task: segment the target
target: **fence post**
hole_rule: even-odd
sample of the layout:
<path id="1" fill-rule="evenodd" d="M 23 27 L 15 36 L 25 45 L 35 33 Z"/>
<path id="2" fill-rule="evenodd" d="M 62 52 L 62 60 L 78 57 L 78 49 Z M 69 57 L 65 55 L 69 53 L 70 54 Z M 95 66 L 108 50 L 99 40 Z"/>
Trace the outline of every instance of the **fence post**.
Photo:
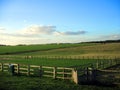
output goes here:
<path id="1" fill-rule="evenodd" d="M 72 76 L 73 80 L 77 85 L 78 83 L 78 71 L 74 69 L 72 71 Z"/>
<path id="2" fill-rule="evenodd" d="M 103 69 L 103 63 L 101 59 L 100 64 L 100 69 Z"/>
<path id="3" fill-rule="evenodd" d="M 112 64 L 112 60 L 110 60 L 110 67 Z"/>
<path id="4" fill-rule="evenodd" d="M 110 59 L 111 61 L 111 65 L 112 67 L 113 63 L 112 59 Z"/>
<path id="5" fill-rule="evenodd" d="M 65 69 L 63 69 L 63 79 L 65 79 Z"/>
<path id="6" fill-rule="evenodd" d="M 3 63 L 1 63 L 1 70 L 3 73 Z"/>
<path id="7" fill-rule="evenodd" d="M 85 59 L 83 55 L 83 61 Z"/>
<path id="8" fill-rule="evenodd" d="M 116 66 L 118 64 L 116 56 L 115 58 Z"/>
<path id="9" fill-rule="evenodd" d="M 91 67 L 87 67 L 86 70 L 86 76 L 87 82 L 94 82 L 96 79 L 96 70 L 93 70 L 95 69 Z"/>
<path id="10" fill-rule="evenodd" d="M 88 82 L 89 78 L 89 70 L 87 66 L 85 70 L 86 72 L 86 79 Z"/>
<path id="11" fill-rule="evenodd" d="M 89 61 L 89 56 L 87 56 L 87 57 Z"/>
<path id="12" fill-rule="evenodd" d="M 29 77 L 30 73 L 30 65 L 28 65 L 28 70 L 27 74 Z"/>
<path id="13" fill-rule="evenodd" d="M 39 67 L 40 77 L 42 77 L 42 66 Z"/>
<path id="14" fill-rule="evenodd" d="M 99 67 L 99 64 L 97 60 L 96 65 L 96 69 L 100 68 Z"/>
<path id="15" fill-rule="evenodd" d="M 17 74 L 19 74 L 19 64 L 17 64 Z"/>
<path id="16" fill-rule="evenodd" d="M 105 64 L 103 60 L 102 62 L 103 66 L 103 70 L 105 68 Z"/>
<path id="17" fill-rule="evenodd" d="M 56 67 L 53 67 L 53 78 L 56 79 Z"/>
<path id="18" fill-rule="evenodd" d="M 0 65 L 0 71 L 2 71 L 1 66 L 1 62 Z"/>

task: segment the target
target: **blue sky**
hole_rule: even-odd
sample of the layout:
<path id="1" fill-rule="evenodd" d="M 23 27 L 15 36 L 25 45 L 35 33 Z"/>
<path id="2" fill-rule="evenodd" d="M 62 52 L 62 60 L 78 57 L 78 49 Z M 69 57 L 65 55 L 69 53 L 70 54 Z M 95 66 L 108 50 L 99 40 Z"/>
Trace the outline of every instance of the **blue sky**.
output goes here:
<path id="1" fill-rule="evenodd" d="M 64 42 L 62 43 L 68 42 L 73 43 L 78 42 L 89 41 L 98 40 L 119 39 L 120 39 L 120 0 L 0 0 L 0 43 L 3 44 L 8 44 L 12 45 L 19 44 L 32 44 L 53 43 L 59 43 Z"/>

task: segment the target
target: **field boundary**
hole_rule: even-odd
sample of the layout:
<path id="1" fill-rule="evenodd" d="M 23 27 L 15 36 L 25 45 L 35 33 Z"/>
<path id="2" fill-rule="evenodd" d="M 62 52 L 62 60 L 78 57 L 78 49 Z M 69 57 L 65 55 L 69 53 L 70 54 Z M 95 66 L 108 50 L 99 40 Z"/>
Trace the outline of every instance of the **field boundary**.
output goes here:
<path id="1" fill-rule="evenodd" d="M 12 63 L 0 63 L 0 71 L 4 72 L 3 71 L 9 72 L 13 75 L 22 75 L 33 76 L 46 77 L 50 77 L 54 79 L 57 79 L 70 80 L 77 84 L 78 84 L 80 79 L 79 78 L 80 76 L 84 76 L 85 75 L 87 80 L 89 80 L 89 79 L 93 81 L 96 79 L 95 76 L 95 71 L 99 70 L 108 71 L 103 69 L 105 69 L 112 66 L 119 64 L 120 64 L 120 60 L 118 59 L 113 59 L 111 60 L 102 60 L 102 61 L 100 60 L 95 63 L 91 63 L 84 65 L 73 67 L 53 67 L 47 66 L 31 65 L 20 64 Z M 11 65 L 14 66 L 12 69 Z M 114 72 L 116 71 L 111 71 Z"/>
<path id="2" fill-rule="evenodd" d="M 32 65 L 19 64 L 13 63 L 0 63 L 0 71 L 6 71 L 11 73 L 10 69 L 11 71 L 10 65 L 14 65 L 14 75 L 22 75 L 33 76 L 46 77 L 50 77 L 55 79 L 59 79 L 72 80 L 74 79 L 73 74 L 74 74 L 73 71 L 74 73 L 74 68 L 59 67 L 52 67 L 46 66 Z"/>

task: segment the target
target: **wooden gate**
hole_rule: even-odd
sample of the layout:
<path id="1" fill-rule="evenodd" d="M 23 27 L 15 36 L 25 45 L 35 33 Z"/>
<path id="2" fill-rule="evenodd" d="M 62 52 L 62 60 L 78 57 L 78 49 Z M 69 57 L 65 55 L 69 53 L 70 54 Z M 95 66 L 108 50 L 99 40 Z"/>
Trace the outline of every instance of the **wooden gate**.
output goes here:
<path id="1" fill-rule="evenodd" d="M 114 66 L 101 70 L 103 69 L 96 69 L 88 67 L 84 67 L 77 69 L 78 79 L 78 83 L 81 84 L 96 84 L 109 85 L 116 84 L 120 84 L 120 64 Z"/>
<path id="2" fill-rule="evenodd" d="M 102 70 L 96 70 L 95 73 L 96 74 L 94 79 L 95 79 L 97 82 L 102 83 L 106 85 L 116 84 L 120 84 L 120 64 L 118 65 L 116 65 L 112 67 Z"/>

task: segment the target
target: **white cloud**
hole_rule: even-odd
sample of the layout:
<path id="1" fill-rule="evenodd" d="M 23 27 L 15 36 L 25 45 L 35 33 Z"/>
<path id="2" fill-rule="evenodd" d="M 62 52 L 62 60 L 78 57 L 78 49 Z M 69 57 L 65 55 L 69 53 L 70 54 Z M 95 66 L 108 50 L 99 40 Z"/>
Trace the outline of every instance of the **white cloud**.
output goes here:
<path id="1" fill-rule="evenodd" d="M 6 29 L 2 27 L 0 27 L 0 44 L 7 44 L 11 45 L 22 44 L 37 44 L 52 43 L 64 43 L 71 42 L 76 40 L 75 37 L 72 39 L 71 35 L 72 36 L 79 36 L 80 34 L 84 34 L 87 32 L 85 31 L 78 31 L 74 32 L 70 31 L 62 32 L 57 30 L 56 27 L 57 26 L 47 25 L 48 26 L 40 25 L 32 25 L 27 27 L 26 27 L 23 29 L 19 30 L 15 32 L 11 32 L 11 33 L 6 31 Z"/>
<path id="2" fill-rule="evenodd" d="M 44 34 L 48 35 L 53 33 L 54 32 L 55 32 L 56 27 L 54 26 L 44 26 L 36 25 L 32 25 L 28 27 L 27 27 L 22 30 L 18 31 L 19 34 L 26 35 L 37 35 Z"/>
<path id="3" fill-rule="evenodd" d="M 108 35 L 102 35 L 98 37 L 100 40 L 115 40 L 120 39 L 120 34 L 110 34 Z"/>
<path id="4" fill-rule="evenodd" d="M 68 43 L 85 41 L 98 40 L 111 40 L 120 39 L 120 34 L 116 34 L 100 35 L 94 36 L 82 35 L 88 33 L 85 31 L 68 31 L 62 32 L 57 30 L 55 26 L 49 25 L 46 26 L 42 25 L 33 25 L 26 27 L 21 30 L 16 31 L 18 32 L 13 32 L 9 33 L 6 29 L 7 28 L 1 27 L 0 28 L 0 44 L 16 45 L 17 44 L 37 44 L 54 43 Z"/>
<path id="5" fill-rule="evenodd" d="M 77 32 L 72 31 L 68 31 L 64 32 L 58 31 L 56 30 L 56 26 L 52 26 L 48 25 L 50 26 L 35 25 L 31 25 L 31 26 L 25 28 L 17 32 L 18 33 L 21 35 L 27 36 L 36 35 L 79 35 L 84 34 L 87 32 L 85 31 L 75 31 Z"/>
<path id="6" fill-rule="evenodd" d="M 68 31 L 63 33 L 65 35 L 78 35 L 85 34 L 87 32 L 85 31 L 78 31 L 74 32 L 72 31 Z"/>
<path id="7" fill-rule="evenodd" d="M 21 44 L 39 44 L 48 43 L 46 42 L 50 40 L 49 39 L 44 37 L 32 37 L 32 36 L 30 37 L 26 37 L 20 36 L 9 34 L 1 34 L 0 37 L 0 44 L 14 45 Z"/>
<path id="8" fill-rule="evenodd" d="M 86 31 L 75 31 L 77 32 L 73 31 L 71 31 L 61 32 L 57 31 L 53 34 L 58 35 L 71 36 L 82 35 L 82 34 L 86 34 Z"/>

